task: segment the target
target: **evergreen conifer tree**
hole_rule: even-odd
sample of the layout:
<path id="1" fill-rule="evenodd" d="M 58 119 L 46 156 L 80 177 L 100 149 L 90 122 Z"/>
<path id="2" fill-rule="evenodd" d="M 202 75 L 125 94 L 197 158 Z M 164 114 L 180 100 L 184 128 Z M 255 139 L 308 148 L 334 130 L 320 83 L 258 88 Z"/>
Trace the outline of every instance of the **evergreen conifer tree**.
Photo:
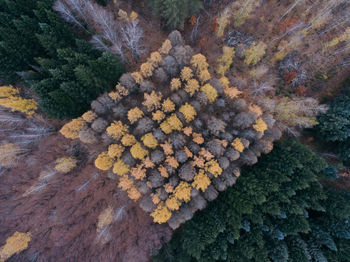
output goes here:
<path id="1" fill-rule="evenodd" d="M 244 169 L 235 186 L 224 192 L 204 210 L 198 214 L 175 233 L 173 238 L 154 259 L 154 261 L 223 261 L 246 262 L 250 261 L 261 262 L 289 262 L 328 261 L 349 261 L 350 235 L 349 219 L 350 213 L 350 199 L 348 195 L 324 189 L 318 181 L 323 171 L 327 166 L 324 160 L 296 141 L 290 140 L 282 143 L 278 143 L 270 154 L 263 156 L 255 166 Z"/>
<path id="2" fill-rule="evenodd" d="M 168 27 L 172 29 L 183 29 L 184 25 L 186 19 L 194 15 L 202 8 L 202 4 L 200 0 L 148 0 L 149 3 L 156 15 L 160 17 L 165 20 Z"/>

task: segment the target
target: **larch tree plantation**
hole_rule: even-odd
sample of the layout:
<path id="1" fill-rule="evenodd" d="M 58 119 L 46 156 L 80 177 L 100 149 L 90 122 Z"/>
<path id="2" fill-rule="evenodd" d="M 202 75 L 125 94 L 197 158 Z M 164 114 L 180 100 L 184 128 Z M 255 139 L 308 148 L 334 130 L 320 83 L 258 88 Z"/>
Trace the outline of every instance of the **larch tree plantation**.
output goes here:
<path id="1" fill-rule="evenodd" d="M 346 0 L 292 1 L 220 0 L 0 0 L 0 261 L 30 261 L 211 262 L 215 261 L 252 262 L 350 262 L 350 87 L 349 83 L 350 33 L 350 3 Z"/>

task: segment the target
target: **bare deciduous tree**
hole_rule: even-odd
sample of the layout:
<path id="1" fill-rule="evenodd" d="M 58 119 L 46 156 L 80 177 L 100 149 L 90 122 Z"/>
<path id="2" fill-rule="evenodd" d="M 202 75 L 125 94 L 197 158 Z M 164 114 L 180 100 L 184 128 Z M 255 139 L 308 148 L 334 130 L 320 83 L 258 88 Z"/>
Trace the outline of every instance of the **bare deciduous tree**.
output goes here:
<path id="1" fill-rule="evenodd" d="M 137 20 L 133 20 L 121 26 L 120 28 L 122 39 L 125 45 L 132 53 L 135 60 L 138 61 L 140 55 L 144 53 L 144 48 L 140 40 L 144 37 L 144 33 L 143 29 L 139 26 L 139 21 Z"/>

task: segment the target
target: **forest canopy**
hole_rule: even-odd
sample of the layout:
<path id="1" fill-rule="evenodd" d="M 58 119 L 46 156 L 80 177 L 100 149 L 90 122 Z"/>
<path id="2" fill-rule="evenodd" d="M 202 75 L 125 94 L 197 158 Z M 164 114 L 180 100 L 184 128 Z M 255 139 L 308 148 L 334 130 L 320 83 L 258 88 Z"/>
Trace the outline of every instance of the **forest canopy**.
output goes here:
<path id="1" fill-rule="evenodd" d="M 236 185 L 224 192 L 204 210 L 198 213 L 177 231 L 170 243 L 165 245 L 153 261 L 252 261 L 296 261 L 349 261 L 350 253 L 350 227 L 348 221 L 350 213 L 350 197 L 348 193 L 335 192 L 325 188 L 317 181 L 324 176 L 322 171 L 328 166 L 323 159 L 295 140 L 288 140 L 283 142 L 278 142 L 271 153 L 261 157 L 258 164 L 242 170 L 242 174 L 238 179 Z"/>
<path id="2" fill-rule="evenodd" d="M 22 77 L 40 99 L 39 105 L 46 114 L 58 118 L 70 118 L 79 116 L 88 109 L 91 101 L 95 99 L 98 95 L 114 86 L 121 75 L 124 71 L 124 67 L 116 57 L 109 53 L 103 53 L 92 48 L 91 44 L 84 40 L 76 37 L 70 26 L 63 21 L 52 9 L 53 1 L 38 1 L 34 0 L 24 1 L 20 0 L 12 1 L 0 0 L 0 43 L 0 77 L 7 81 L 14 81 Z"/>

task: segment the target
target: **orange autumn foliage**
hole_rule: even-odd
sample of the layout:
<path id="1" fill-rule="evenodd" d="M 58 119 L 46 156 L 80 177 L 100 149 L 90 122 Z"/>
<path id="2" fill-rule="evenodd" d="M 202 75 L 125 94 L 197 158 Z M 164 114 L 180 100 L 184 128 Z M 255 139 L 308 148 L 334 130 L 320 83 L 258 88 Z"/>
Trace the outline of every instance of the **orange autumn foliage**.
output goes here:
<path id="1" fill-rule="evenodd" d="M 168 156 L 165 161 L 166 161 L 167 164 L 171 167 L 176 168 L 174 169 L 178 168 L 179 164 L 177 160 L 176 161 L 175 157 Z"/>
<path id="2" fill-rule="evenodd" d="M 194 178 L 194 181 L 192 182 L 192 186 L 198 190 L 202 190 L 203 193 L 208 187 L 211 183 L 210 179 L 209 178 L 205 173 L 204 170 L 201 169 L 198 173 Z"/>
<path id="3" fill-rule="evenodd" d="M 197 143 L 198 144 L 202 144 L 204 143 L 204 139 L 201 134 L 193 132 L 195 133 L 192 134 L 193 138 L 193 142 Z"/>
<path id="4" fill-rule="evenodd" d="M 170 155 L 174 154 L 174 152 L 172 148 L 172 145 L 168 142 L 164 142 L 166 143 L 159 145 L 162 147 L 165 154 L 166 155 Z"/>

